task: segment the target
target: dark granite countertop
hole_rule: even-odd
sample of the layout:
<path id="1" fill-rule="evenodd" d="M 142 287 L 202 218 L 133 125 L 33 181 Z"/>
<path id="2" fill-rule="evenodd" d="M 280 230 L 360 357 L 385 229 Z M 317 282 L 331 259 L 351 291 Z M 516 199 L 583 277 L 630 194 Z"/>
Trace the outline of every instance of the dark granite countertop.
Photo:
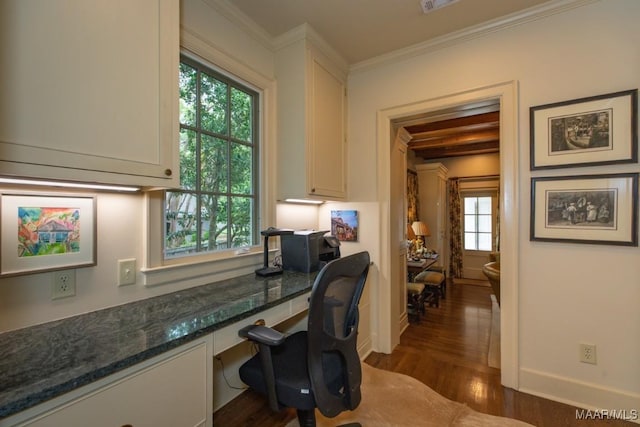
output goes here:
<path id="1" fill-rule="evenodd" d="M 4 418 L 131 366 L 221 328 L 310 291 L 317 273 L 301 273 L 285 271 L 283 275 L 264 278 L 251 274 L 60 320 L 0 334 L 0 418 Z"/>

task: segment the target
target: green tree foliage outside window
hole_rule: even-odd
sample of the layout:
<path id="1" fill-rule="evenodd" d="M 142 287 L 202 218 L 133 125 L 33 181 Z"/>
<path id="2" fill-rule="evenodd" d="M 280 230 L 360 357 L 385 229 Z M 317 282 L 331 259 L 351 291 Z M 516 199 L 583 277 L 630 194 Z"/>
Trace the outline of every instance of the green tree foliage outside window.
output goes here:
<path id="1" fill-rule="evenodd" d="M 227 249 L 255 244 L 257 236 L 257 130 L 258 93 L 189 58 L 181 57 L 179 78 L 180 102 L 180 190 L 167 191 L 165 195 L 165 259 L 197 253 Z"/>

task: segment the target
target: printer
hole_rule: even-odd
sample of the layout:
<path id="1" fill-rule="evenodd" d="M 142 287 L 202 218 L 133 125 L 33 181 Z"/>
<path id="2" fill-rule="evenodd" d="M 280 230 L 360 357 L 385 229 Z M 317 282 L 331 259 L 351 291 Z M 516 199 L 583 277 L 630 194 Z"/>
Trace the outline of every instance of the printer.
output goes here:
<path id="1" fill-rule="evenodd" d="M 282 257 L 282 265 L 284 270 L 295 271 L 307 273 L 320 270 L 325 264 L 334 259 L 340 258 L 340 242 L 335 236 L 329 235 L 324 235 L 329 231 L 317 231 L 302 230 L 295 231 L 291 234 L 283 234 L 280 238 Z"/>

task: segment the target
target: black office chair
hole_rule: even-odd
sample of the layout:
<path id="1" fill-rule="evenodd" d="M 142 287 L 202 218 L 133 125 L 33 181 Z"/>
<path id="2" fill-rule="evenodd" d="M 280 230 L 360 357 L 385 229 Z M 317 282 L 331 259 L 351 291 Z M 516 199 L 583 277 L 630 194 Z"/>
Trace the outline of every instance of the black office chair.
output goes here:
<path id="1" fill-rule="evenodd" d="M 325 417 L 335 417 L 342 411 L 355 409 L 360 403 L 361 366 L 356 344 L 359 317 L 358 305 L 368 273 L 370 261 L 368 252 L 362 252 L 331 261 L 318 273 L 311 292 L 307 331 L 301 331 L 288 336 L 265 326 L 251 325 L 242 329 L 238 335 L 258 343 L 259 352 L 240 367 L 240 378 L 253 389 L 267 396 L 272 410 L 279 411 L 286 407 L 296 408 L 300 427 L 312 427 L 316 425 L 315 412 L 316 406 Z"/>

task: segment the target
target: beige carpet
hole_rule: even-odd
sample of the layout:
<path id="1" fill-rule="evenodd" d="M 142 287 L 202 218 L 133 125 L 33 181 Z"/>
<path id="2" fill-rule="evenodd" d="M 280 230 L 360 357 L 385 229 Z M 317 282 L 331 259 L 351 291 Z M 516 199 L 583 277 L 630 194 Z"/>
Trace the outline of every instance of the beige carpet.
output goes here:
<path id="1" fill-rule="evenodd" d="M 459 426 L 464 427 L 516 427 L 531 426 L 526 423 L 512 419 L 484 414 L 473 410 L 463 404 L 452 401 L 442 396 L 421 382 L 409 376 L 374 368 L 364 363 L 362 364 L 363 380 L 361 388 L 362 400 L 358 408 L 353 411 L 342 413 L 334 418 L 325 418 L 316 410 L 318 427 L 332 427 L 351 422 L 360 422 L 363 427 L 385 427 L 389 426 L 406 427 L 424 426 L 429 427 Z M 286 427 L 299 427 L 296 419 L 288 423 Z"/>

